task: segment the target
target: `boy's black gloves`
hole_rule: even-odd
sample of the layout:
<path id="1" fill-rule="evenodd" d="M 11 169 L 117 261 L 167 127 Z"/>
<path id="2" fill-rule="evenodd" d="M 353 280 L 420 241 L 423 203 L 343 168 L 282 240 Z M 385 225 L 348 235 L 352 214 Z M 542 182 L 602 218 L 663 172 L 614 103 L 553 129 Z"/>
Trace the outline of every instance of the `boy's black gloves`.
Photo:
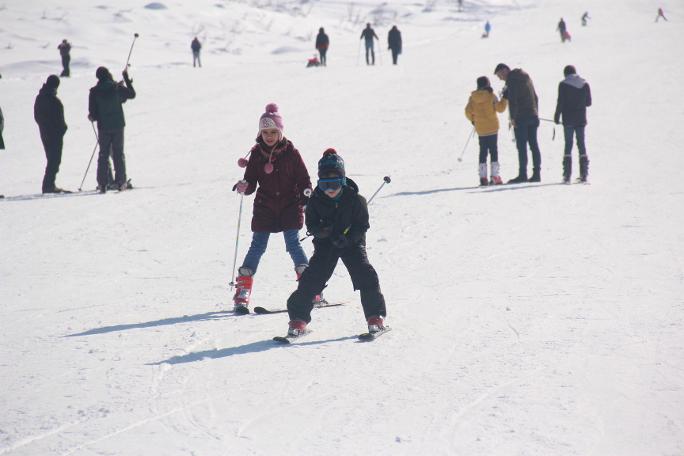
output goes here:
<path id="1" fill-rule="evenodd" d="M 333 239 L 332 242 L 333 246 L 339 249 L 343 249 L 349 246 L 350 244 L 349 239 L 344 235 L 339 235 Z"/>

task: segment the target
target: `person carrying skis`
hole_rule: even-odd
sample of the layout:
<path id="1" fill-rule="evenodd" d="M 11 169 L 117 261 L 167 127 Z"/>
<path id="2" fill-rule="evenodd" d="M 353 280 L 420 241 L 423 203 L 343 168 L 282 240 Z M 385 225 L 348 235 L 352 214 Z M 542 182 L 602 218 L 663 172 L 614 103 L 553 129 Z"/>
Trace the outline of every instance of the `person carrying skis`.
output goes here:
<path id="1" fill-rule="evenodd" d="M 320 27 L 318 34 L 316 38 L 315 47 L 318 51 L 320 55 L 320 65 L 327 66 L 327 62 L 326 58 L 327 50 L 329 46 L 329 37 L 325 32 L 323 27 Z"/>
<path id="2" fill-rule="evenodd" d="M 587 182 L 589 160 L 586 152 L 585 139 L 585 128 L 587 124 L 586 110 L 592 103 L 590 87 L 588 83 L 576 73 L 574 65 L 568 65 L 563 69 L 565 79 L 559 83 L 557 103 L 554 118 L 555 123 L 559 124 L 562 115 L 565 143 L 563 163 L 563 183 L 570 183 L 572 167 L 572 160 L 573 136 L 576 137 L 579 154 L 580 176 L 578 182 Z"/>
<path id="3" fill-rule="evenodd" d="M 55 75 L 50 75 L 40 90 L 35 100 L 34 107 L 34 118 L 38 125 L 47 161 L 42 186 L 42 193 L 61 193 L 65 191 L 55 185 L 55 181 L 61 161 L 64 135 L 67 130 L 67 126 L 65 122 L 63 105 L 57 96 L 57 89 L 60 83 L 59 77 Z"/>
<path id="4" fill-rule="evenodd" d="M 202 46 L 200 42 L 197 37 L 194 37 L 194 38 L 191 43 L 191 48 L 193 56 L 193 66 L 194 68 L 197 64 L 201 69 L 200 51 Z"/>
<path id="5" fill-rule="evenodd" d="M 570 36 L 568 32 L 567 31 L 567 27 L 565 22 L 563 18 L 561 18 L 557 26 L 557 31 L 559 31 L 561 39 L 561 42 L 565 42 L 566 40 L 570 40 Z"/>
<path id="6" fill-rule="evenodd" d="M 659 7 L 658 9 L 657 16 L 655 20 L 655 22 L 658 22 L 660 18 L 665 19 L 663 20 L 668 21 L 664 14 L 662 7 Z"/>
<path id="7" fill-rule="evenodd" d="M 71 45 L 65 38 L 58 47 L 60 53 L 63 69 L 60 75 L 62 77 L 70 77 L 70 70 L 69 66 L 70 62 L 70 55 Z"/>
<path id="8" fill-rule="evenodd" d="M 318 184 L 306 207 L 306 224 L 308 233 L 313 235 L 314 252 L 309 262 L 309 267 L 304 271 L 296 289 L 288 299 L 287 304 L 289 319 L 288 336 L 296 337 L 306 332 L 306 325 L 311 322 L 312 298 L 321 292 L 332 275 L 340 258 L 349 272 L 355 290 L 360 290 L 361 301 L 369 332 L 373 333 L 384 329 L 383 319 L 386 315 L 385 301 L 380 289 L 378 274 L 367 258 L 365 233 L 370 227 L 366 199 L 360 195 L 357 184 L 346 177 L 344 161 L 333 148 L 328 148 L 318 163 Z"/>
<path id="9" fill-rule="evenodd" d="M 88 119 L 92 122 L 97 122 L 99 147 L 97 170 L 98 189 L 100 193 L 106 193 L 108 186 L 109 158 L 111 150 L 115 173 L 114 183 L 120 191 L 130 188 L 127 178 L 124 151 L 124 136 L 125 120 L 122 106 L 127 100 L 136 98 L 136 93 L 132 85 L 132 81 L 129 77 L 127 70 L 122 71 L 124 82 L 115 82 L 109 70 L 102 66 L 96 70 L 97 84 L 89 90 L 89 112 Z"/>
<path id="10" fill-rule="evenodd" d="M 371 23 L 367 23 L 366 28 L 362 32 L 360 38 L 365 40 L 365 56 L 367 65 L 375 65 L 374 43 L 374 39 L 379 39 L 375 32 L 371 27 Z"/>
<path id="11" fill-rule="evenodd" d="M 243 195 L 250 195 L 256 191 L 251 226 L 253 234 L 251 244 L 242 264 L 238 270 L 239 275 L 236 279 L 236 289 L 234 297 L 234 312 L 241 314 L 247 313 L 255 275 L 261 258 L 266 249 L 270 234 L 282 232 L 285 240 L 286 248 L 292 259 L 298 279 L 308 266 L 309 262 L 299 240 L 299 231 L 303 225 L 303 209 L 311 192 L 311 181 L 306 167 L 299 152 L 294 146 L 292 142 L 283 136 L 283 119 L 276 104 L 269 103 L 259 120 L 259 131 L 256 143 L 252 148 L 243 179 L 235 183 L 234 190 Z"/>
<path id="12" fill-rule="evenodd" d="M 538 97 L 535 91 L 533 83 L 529 75 L 521 69 L 517 68 L 512 71 L 505 63 L 501 63 L 496 66 L 494 73 L 499 79 L 507 82 L 502 92 L 502 98 L 508 99 L 510 120 L 514 128 L 514 133 L 518 152 L 519 168 L 519 175 L 507 183 L 540 182 L 541 154 L 537 139 L 537 130 L 540 123 L 538 115 Z M 527 146 L 528 142 L 532 153 L 533 167 L 533 175 L 527 180 Z"/>
<path id="13" fill-rule="evenodd" d="M 506 99 L 498 100 L 486 76 L 482 76 L 477 79 L 477 90 L 473 91 L 465 108 L 465 115 L 473 125 L 478 135 L 480 149 L 479 154 L 479 169 L 480 185 L 485 186 L 489 184 L 499 185 L 503 183 L 499 173 L 499 168 L 497 142 L 499 123 L 497 113 L 505 111 L 507 104 Z M 487 178 L 487 156 L 489 152 L 491 163 L 491 182 Z"/>
<path id="14" fill-rule="evenodd" d="M 401 33 L 395 24 L 388 33 L 388 49 L 391 50 L 393 65 L 397 64 L 398 55 L 402 53 L 402 40 Z"/>

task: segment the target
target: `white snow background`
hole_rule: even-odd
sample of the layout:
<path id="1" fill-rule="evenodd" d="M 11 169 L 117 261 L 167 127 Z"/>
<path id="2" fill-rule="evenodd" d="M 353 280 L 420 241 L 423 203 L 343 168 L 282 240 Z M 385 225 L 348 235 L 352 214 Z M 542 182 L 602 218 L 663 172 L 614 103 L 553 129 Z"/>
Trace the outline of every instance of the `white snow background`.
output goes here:
<path id="1" fill-rule="evenodd" d="M 0 155 L 0 286 L 0 455 L 587 455 L 684 455 L 684 186 L 682 182 L 684 3 L 661 1 L 670 22 L 654 23 L 658 3 L 648 1 L 468 0 L 460 13 L 454 1 L 285 1 L 167 0 L 156 4 L 134 0 L 110 2 L 5 0 L 0 5 L 0 104 L 5 115 L 5 150 Z M 325 292 L 329 300 L 346 302 L 345 306 L 313 311 L 312 334 L 295 346 L 277 347 L 270 338 L 286 333 L 287 315 L 233 317 L 230 283 L 239 199 L 230 187 L 243 175 L 235 162 L 253 146 L 259 116 L 268 102 L 279 104 L 287 135 L 299 149 L 312 176 L 323 149 L 336 146 L 362 193 L 369 197 L 389 174 L 392 179 L 370 206 L 369 257 L 379 274 L 393 331 L 371 344 L 358 344 L 354 336 L 366 329 L 359 300 L 341 263 Z M 478 188 L 476 140 L 469 143 L 462 163 L 457 161 L 472 127 L 462 113 L 477 76 L 488 75 L 497 91 L 503 86 L 491 73 L 499 61 L 529 71 L 540 97 L 540 116 L 551 119 L 564 65 L 573 63 L 591 85 L 594 100 L 587 129 L 591 185 L 561 185 L 562 129 L 544 121 L 538 131 L 543 159 L 541 184 Z M 96 196 L 94 163 L 81 194 L 39 197 L 45 158 L 32 114 L 33 100 L 47 76 L 61 71 L 57 46 L 63 37 L 72 41 L 72 77 L 58 87 L 69 127 L 57 184 L 76 191 L 96 142 L 87 116 L 87 98 L 99 64 L 120 75 L 134 34 L 139 33 L 129 69 L 139 96 L 126 104 L 126 159 L 136 190 Z M 281 235 L 274 235 L 255 279 L 253 304 L 280 309 L 297 284 Z M 517 157 L 505 116 L 501 116 L 500 158 L 504 180 L 517 175 Z M 360 56 L 359 33 L 368 20 L 381 38 L 377 66 L 367 67 Z M 330 34 L 329 67 L 305 69 L 320 25 Z M 403 33 L 404 52 L 395 68 L 386 49 L 386 33 L 395 22 Z M 246 197 L 238 257 L 242 259 L 250 240 L 251 197 Z M 191 68 L 190 39 L 197 34 L 204 43 L 202 70 Z M 561 44 L 555 27 L 561 16 L 567 21 L 573 42 Z M 490 39 L 479 38 L 486 19 L 494 25 Z M 585 9 L 592 19 L 586 28 L 578 22 Z"/>

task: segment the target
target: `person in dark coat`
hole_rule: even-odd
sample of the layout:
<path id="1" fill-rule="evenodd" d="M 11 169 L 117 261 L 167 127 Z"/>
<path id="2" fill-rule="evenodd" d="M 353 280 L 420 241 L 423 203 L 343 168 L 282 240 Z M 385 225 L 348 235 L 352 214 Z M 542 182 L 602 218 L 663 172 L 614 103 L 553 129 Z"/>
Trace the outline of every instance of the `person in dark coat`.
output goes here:
<path id="1" fill-rule="evenodd" d="M 235 184 L 235 188 L 241 195 L 250 195 L 256 191 L 256 196 L 254 200 L 251 227 L 253 234 L 251 244 L 239 270 L 234 298 L 234 309 L 236 313 L 247 313 L 253 282 L 260 260 L 266 249 L 270 234 L 282 232 L 285 240 L 286 248 L 294 264 L 297 277 L 308 267 L 308 260 L 299 240 L 299 231 L 303 225 L 303 209 L 311 192 L 311 184 L 308 172 L 299 152 L 289 140 L 283 136 L 284 123 L 276 104 L 269 103 L 259 121 L 259 132 L 256 145 L 251 149 L 243 179 Z"/>
<path id="2" fill-rule="evenodd" d="M 192 41 L 191 43 L 191 47 L 193 55 L 193 66 L 194 68 L 197 64 L 201 69 L 200 51 L 202 46 L 200 42 L 196 36 Z"/>
<path id="3" fill-rule="evenodd" d="M 326 56 L 329 45 L 329 37 L 325 32 L 323 27 L 321 27 L 316 38 L 315 47 L 318 51 L 320 55 L 320 64 L 323 66 L 327 66 L 327 60 Z"/>
<path id="4" fill-rule="evenodd" d="M 366 232 L 369 228 L 369 215 L 365 198 L 359 194 L 358 186 L 350 179 L 346 177 L 344 162 L 334 149 L 327 149 L 318 163 L 318 184 L 306 207 L 306 224 L 308 232 L 313 235 L 314 252 L 309 262 L 309 266 L 303 273 L 297 288 L 288 299 L 287 304 L 289 319 L 288 336 L 297 336 L 306 331 L 306 326 L 311 320 L 312 298 L 321 292 L 332 275 L 340 258 L 349 272 L 355 290 L 360 290 L 361 301 L 369 332 L 376 332 L 384 327 L 383 318 L 387 315 L 384 297 L 381 292 L 378 275 L 368 259 L 366 249 Z"/>
<path id="5" fill-rule="evenodd" d="M 124 82 L 115 82 L 109 70 L 104 67 L 99 67 L 96 72 L 97 84 L 90 89 L 89 102 L 89 112 L 88 119 L 92 122 L 97 122 L 98 131 L 99 149 L 97 172 L 97 180 L 100 193 L 106 193 L 108 186 L 109 157 L 111 152 L 115 173 L 114 183 L 119 190 L 129 189 L 126 171 L 124 148 L 124 136 L 125 120 L 122 105 L 128 100 L 137 97 L 126 69 L 123 72 Z"/>
<path id="6" fill-rule="evenodd" d="M 34 118 L 38 125 L 47 161 L 42 184 L 42 193 L 60 193 L 65 191 L 56 186 L 55 182 L 61 161 L 64 135 L 67 130 L 67 126 L 65 122 L 63 105 L 57 97 L 57 89 L 60 83 L 59 77 L 55 75 L 50 75 L 40 90 L 35 100 L 34 107 Z"/>
<path id="7" fill-rule="evenodd" d="M 541 154 L 537 139 L 537 130 L 540 124 L 538 114 L 538 97 L 535 91 L 533 83 L 530 77 L 526 72 L 519 68 L 512 70 L 505 64 L 501 63 L 496 66 L 494 73 L 499 79 L 507 82 L 502 93 L 502 97 L 508 100 L 510 118 L 513 125 L 519 161 L 519 172 L 518 176 L 508 181 L 508 183 L 520 183 L 528 181 L 527 174 L 527 148 L 528 142 L 532 153 L 533 167 L 533 173 L 528 182 L 540 182 Z"/>
<path id="8" fill-rule="evenodd" d="M 362 31 L 360 39 L 365 39 L 365 56 L 367 65 L 375 65 L 374 43 L 374 39 L 380 40 L 372 28 L 370 23 L 367 23 L 366 28 Z"/>
<path id="9" fill-rule="evenodd" d="M 588 83 L 576 73 L 574 65 L 567 65 L 564 69 L 565 79 L 559 83 L 557 103 L 554 118 L 555 123 L 559 124 L 562 120 L 564 131 L 565 145 L 563 163 L 563 182 L 569 184 L 572 170 L 572 160 L 573 136 L 576 137 L 579 154 L 580 173 L 579 182 L 587 182 L 589 160 L 587 155 L 585 143 L 585 128 L 587 124 L 586 110 L 592 103 L 590 87 Z"/>
<path id="10" fill-rule="evenodd" d="M 557 26 L 557 31 L 559 31 L 561 39 L 561 42 L 565 42 L 565 41 L 570 39 L 570 36 L 567 30 L 567 27 L 565 21 L 561 18 Z"/>
<path id="11" fill-rule="evenodd" d="M 397 63 L 398 56 L 402 51 L 402 40 L 401 33 L 395 24 L 388 33 L 388 49 L 391 50 L 393 64 L 396 65 Z"/>
<path id="12" fill-rule="evenodd" d="M 3 139 L 2 135 L 4 128 L 4 119 L 1 108 L 0 109 L 0 150 L 4 150 L 5 148 L 4 140 Z"/>
<path id="13" fill-rule="evenodd" d="M 70 62 L 70 55 L 71 45 L 65 38 L 58 47 L 60 53 L 63 69 L 60 75 L 62 77 L 70 77 L 70 70 L 69 66 Z"/>

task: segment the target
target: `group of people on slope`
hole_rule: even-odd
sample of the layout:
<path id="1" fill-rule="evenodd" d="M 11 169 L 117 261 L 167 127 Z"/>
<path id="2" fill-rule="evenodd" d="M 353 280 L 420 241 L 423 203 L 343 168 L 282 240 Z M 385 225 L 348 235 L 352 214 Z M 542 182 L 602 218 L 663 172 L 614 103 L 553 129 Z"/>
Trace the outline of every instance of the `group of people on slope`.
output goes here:
<path id="1" fill-rule="evenodd" d="M 370 23 L 366 23 L 366 27 L 362 32 L 360 38 L 365 44 L 365 57 L 367 65 L 375 65 L 375 49 L 374 51 L 375 40 L 380 40 Z M 388 49 L 391 51 L 393 64 L 397 65 L 398 57 L 402 51 L 402 40 L 401 33 L 395 24 L 390 30 L 387 37 Z M 327 66 L 327 53 L 330 43 L 329 37 L 325 32 L 324 28 L 321 27 L 316 38 L 315 47 L 320 56 L 320 65 Z"/>
<path id="2" fill-rule="evenodd" d="M 518 68 L 511 70 L 505 63 L 499 63 L 493 73 L 505 83 L 500 100 L 494 93 L 488 78 L 484 76 L 477 78 L 477 89 L 472 92 L 465 108 L 465 116 L 472 124 L 479 137 L 479 170 L 480 186 L 503 184 L 499 172 L 498 149 L 497 142 L 499 123 L 497 115 L 509 108 L 510 121 L 513 126 L 519 165 L 518 175 L 507 182 L 511 184 L 541 181 L 541 152 L 538 145 L 537 132 L 540 122 L 538 111 L 538 97 L 531 78 L 524 70 Z M 578 75 L 574 66 L 568 64 L 564 69 L 564 78 L 558 86 L 558 95 L 554 119 L 555 124 L 563 123 L 565 144 L 563 162 L 563 182 L 569 184 L 572 172 L 572 149 L 576 138 L 579 154 L 579 181 L 587 182 L 589 160 L 587 155 L 585 141 L 585 128 L 587 124 L 586 108 L 592 105 L 590 85 Z M 532 155 L 532 174 L 528 178 L 528 144 Z M 487 174 L 487 157 L 490 158 L 490 179 Z"/>
<path id="3" fill-rule="evenodd" d="M 97 135 L 99 146 L 97 173 L 98 190 L 103 194 L 109 189 L 123 190 L 131 187 L 126 175 L 124 148 L 124 132 L 125 122 L 122 103 L 137 96 L 127 71 L 123 71 L 123 82 L 115 82 L 107 67 L 99 67 L 96 72 L 97 84 L 90 89 L 88 119 L 92 122 L 97 122 Z M 60 78 L 55 75 L 50 75 L 39 91 L 34 103 L 34 118 L 38 126 L 47 161 L 42 184 L 42 193 L 61 193 L 66 191 L 56 185 L 56 178 L 62 159 L 63 138 L 67 130 L 63 105 L 57 95 L 57 91 L 60 84 Z M 112 176 L 109 159 L 111 155 L 116 175 Z"/>
<path id="4" fill-rule="evenodd" d="M 283 118 L 275 104 L 270 103 L 259 119 L 259 133 L 249 155 L 243 179 L 235 184 L 234 189 L 243 196 L 255 193 L 251 225 L 252 241 L 235 279 L 234 311 L 239 314 L 247 313 L 255 277 L 261 257 L 265 252 L 271 233 L 283 233 L 287 251 L 291 256 L 298 285 L 287 301 L 289 319 L 288 336 L 297 336 L 303 333 L 311 319 L 311 311 L 333 273 L 340 258 L 349 272 L 355 290 L 360 290 L 361 302 L 370 333 L 383 329 L 383 319 L 386 315 L 385 302 L 381 292 L 377 273 L 368 260 L 366 249 L 365 234 L 370 225 L 366 201 L 359 193 L 358 185 L 346 175 L 345 164 L 341 156 L 332 148 L 326 149 L 318 163 L 318 180 L 315 188 L 312 187 L 306 166 L 298 150 L 283 134 L 284 127 Z M 304 217 L 308 234 L 313 236 L 314 253 L 308 260 L 299 240 L 299 230 L 304 226 Z"/>

